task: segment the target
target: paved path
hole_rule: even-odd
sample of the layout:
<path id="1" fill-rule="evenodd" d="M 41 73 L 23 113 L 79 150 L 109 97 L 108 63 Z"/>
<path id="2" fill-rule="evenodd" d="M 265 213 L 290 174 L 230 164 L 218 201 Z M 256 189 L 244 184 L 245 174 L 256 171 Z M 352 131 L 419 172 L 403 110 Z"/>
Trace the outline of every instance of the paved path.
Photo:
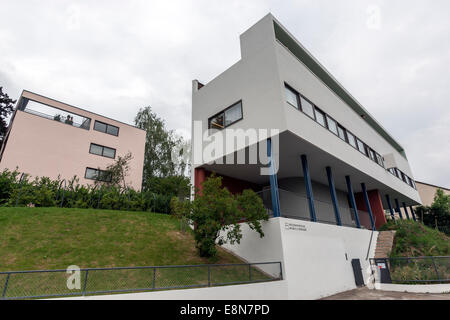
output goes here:
<path id="1" fill-rule="evenodd" d="M 323 300 L 450 300 L 450 294 L 421 294 L 413 293 L 395 292 L 391 292 L 376 290 L 370 290 L 366 288 L 357 289 L 345 292 L 322 299 Z"/>

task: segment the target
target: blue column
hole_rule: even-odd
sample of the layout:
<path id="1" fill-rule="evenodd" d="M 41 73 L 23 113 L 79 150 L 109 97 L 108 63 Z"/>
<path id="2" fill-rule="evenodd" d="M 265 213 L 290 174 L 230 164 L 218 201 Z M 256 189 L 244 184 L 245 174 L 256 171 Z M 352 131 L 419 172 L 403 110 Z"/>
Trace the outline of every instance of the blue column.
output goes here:
<path id="1" fill-rule="evenodd" d="M 375 224 L 372 211 L 369 200 L 365 183 L 361 183 L 362 190 L 363 194 L 367 209 L 368 209 L 369 215 L 371 222 L 372 226 L 372 230 L 376 230 Z"/>
<path id="2" fill-rule="evenodd" d="M 411 213 L 414 221 L 417 222 L 416 215 L 415 217 L 415 212 L 412 206 L 410 206 Z"/>
<path id="3" fill-rule="evenodd" d="M 348 192 L 348 197 L 349 195 L 350 202 L 355 214 L 355 219 L 357 227 L 357 228 L 361 228 L 359 217 L 359 216 L 356 203 L 352 186 L 350 178 L 350 176 L 346 176 L 346 180 Z"/>
<path id="4" fill-rule="evenodd" d="M 401 203 L 403 204 L 403 206 L 407 219 L 410 220 L 410 217 L 406 206 L 405 202 Z"/>
<path id="5" fill-rule="evenodd" d="M 332 172 L 331 167 L 326 167 L 326 169 L 328 180 L 330 192 L 331 197 L 334 209 L 336 220 L 337 225 L 342 226 L 341 216 L 340 215 L 338 203 L 337 198 L 334 181 Z"/>
<path id="6" fill-rule="evenodd" d="M 281 215 L 280 206 L 279 193 L 277 180 L 277 176 L 275 172 L 275 166 L 274 162 L 272 158 L 272 145 L 270 137 L 267 141 L 267 155 L 268 155 L 271 173 L 270 178 L 270 184 L 272 203 L 272 208 L 274 215 L 274 217 L 280 217 Z"/>
<path id="7" fill-rule="evenodd" d="M 392 219 L 395 220 L 395 212 L 392 206 L 391 201 L 389 195 L 386 195 L 386 198 L 387 202 L 390 212 Z"/>
<path id="8" fill-rule="evenodd" d="M 403 220 L 403 216 L 401 212 L 400 205 L 398 199 L 395 199 L 396 208 L 399 214 L 401 220 Z"/>
<path id="9" fill-rule="evenodd" d="M 316 222 L 317 220 L 315 211 L 314 200 L 311 181 L 310 176 L 308 163 L 306 154 L 301 156 L 303 170 L 304 178 L 309 206 L 310 211 L 311 221 Z"/>

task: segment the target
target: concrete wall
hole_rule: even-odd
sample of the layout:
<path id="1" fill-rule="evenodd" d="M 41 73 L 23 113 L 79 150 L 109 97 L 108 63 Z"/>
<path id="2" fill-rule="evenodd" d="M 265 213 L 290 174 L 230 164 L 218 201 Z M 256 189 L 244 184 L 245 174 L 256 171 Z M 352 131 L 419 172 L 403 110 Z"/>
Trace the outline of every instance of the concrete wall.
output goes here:
<path id="1" fill-rule="evenodd" d="M 370 265 L 366 258 L 371 235 L 371 231 L 282 218 L 275 218 L 264 224 L 265 237 L 260 239 L 257 234 L 246 226 L 242 224 L 243 238 L 240 245 L 228 245 L 224 247 L 249 261 L 275 261 L 282 258 L 284 277 L 288 284 L 288 299 L 316 299 L 356 288 L 351 262 L 352 259 L 360 259 L 364 278 L 367 283 L 370 275 Z M 378 232 L 374 232 L 369 254 L 369 258 L 374 257 Z"/>
<path id="2" fill-rule="evenodd" d="M 141 187 L 145 146 L 145 131 L 139 129 L 66 104 L 25 91 L 23 97 L 35 100 L 91 119 L 90 131 L 17 110 L 0 164 L 0 170 L 7 168 L 12 170 L 19 166 L 19 171 L 27 173 L 33 176 L 46 176 L 56 180 L 59 174 L 63 178 L 69 179 L 76 175 L 80 178 L 80 184 L 92 184 L 93 180 L 84 179 L 86 167 L 105 169 L 109 165 L 115 160 L 89 153 L 90 144 L 92 143 L 116 149 L 116 158 L 131 151 L 133 158 L 130 162 L 130 171 L 126 182 L 138 191 Z M 119 137 L 93 130 L 95 120 L 98 120 L 119 127 Z"/>

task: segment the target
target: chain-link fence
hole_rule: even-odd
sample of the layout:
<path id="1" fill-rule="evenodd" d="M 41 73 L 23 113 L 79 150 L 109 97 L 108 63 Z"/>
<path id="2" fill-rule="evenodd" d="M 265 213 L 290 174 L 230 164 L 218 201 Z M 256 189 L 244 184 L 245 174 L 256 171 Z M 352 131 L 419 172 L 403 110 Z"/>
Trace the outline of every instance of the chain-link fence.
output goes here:
<path id="1" fill-rule="evenodd" d="M 75 271 L 59 270 L 24 271 L 0 272 L 1 299 L 26 299 L 91 295 L 113 293 L 138 292 L 190 288 L 195 288 L 265 282 L 282 280 L 283 276 L 281 262 L 266 262 L 264 263 L 200 265 L 132 267 L 116 268 L 97 268 L 75 269 Z"/>
<path id="2" fill-rule="evenodd" d="M 392 283 L 399 284 L 427 284 L 450 283 L 450 257 L 437 257 L 404 257 L 380 259 L 370 259 L 373 273 L 379 274 L 381 269 L 385 270 L 389 273 Z M 383 260 L 383 262 L 380 267 L 380 260 Z"/>

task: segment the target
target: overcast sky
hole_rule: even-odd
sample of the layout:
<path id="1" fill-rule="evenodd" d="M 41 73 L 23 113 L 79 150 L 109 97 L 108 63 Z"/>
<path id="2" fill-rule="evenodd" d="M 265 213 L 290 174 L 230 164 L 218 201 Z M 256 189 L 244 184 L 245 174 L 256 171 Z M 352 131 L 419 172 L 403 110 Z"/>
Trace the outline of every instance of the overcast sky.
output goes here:
<path id="1" fill-rule="evenodd" d="M 203 0 L 127 1 L 88 1 L 2 0 L 2 17 L 0 21 L 0 85 L 15 99 L 25 89 L 132 124 L 138 108 L 150 105 L 167 123 L 168 127 L 187 137 L 190 133 L 191 79 L 208 82 L 240 59 L 239 35 L 269 12 L 277 18 L 405 148 L 416 179 L 450 188 L 450 0 L 419 1 L 309 0 L 274 1 L 262 0 L 223 1 Z"/>

